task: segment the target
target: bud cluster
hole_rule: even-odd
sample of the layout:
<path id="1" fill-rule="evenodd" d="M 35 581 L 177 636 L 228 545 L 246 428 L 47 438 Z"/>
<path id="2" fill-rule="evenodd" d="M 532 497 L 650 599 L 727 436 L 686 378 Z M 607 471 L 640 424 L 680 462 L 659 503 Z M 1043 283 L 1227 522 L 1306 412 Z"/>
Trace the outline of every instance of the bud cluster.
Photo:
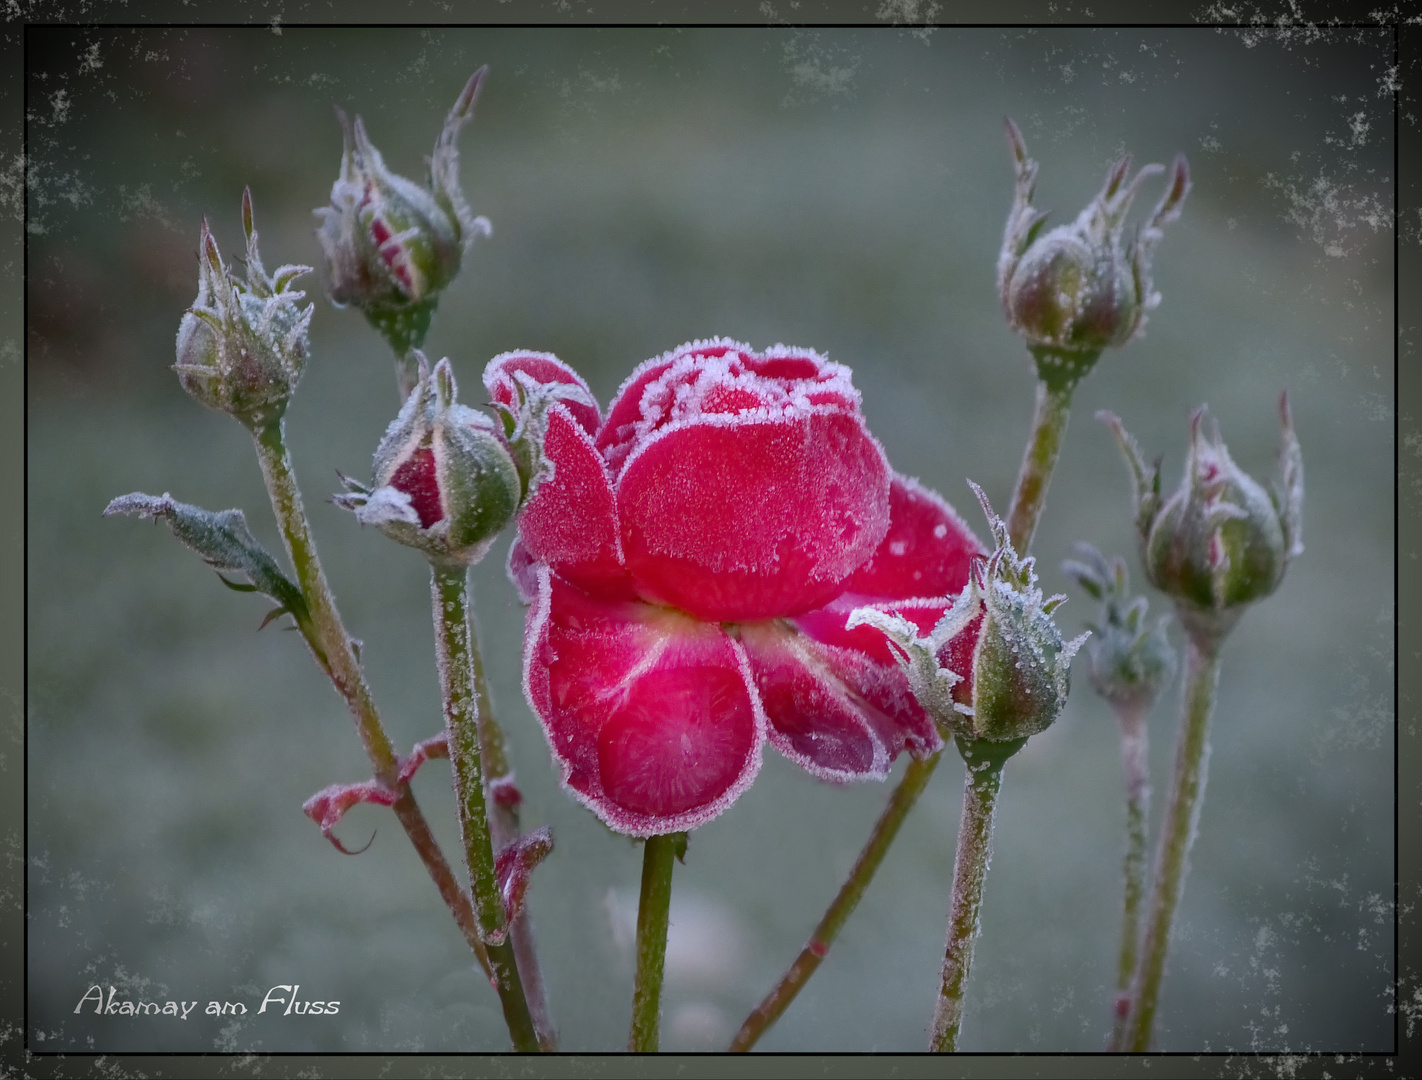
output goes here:
<path id="1" fill-rule="evenodd" d="M 1301 527 L 1303 492 L 1302 458 L 1285 393 L 1280 400 L 1281 440 L 1276 479 L 1268 491 L 1234 463 L 1213 422 L 1209 436 L 1204 433 L 1204 407 L 1192 413 L 1190 443 L 1181 484 L 1167 499 L 1161 496 L 1159 461 L 1148 466 L 1139 447 L 1115 415 L 1104 411 L 1097 416 L 1111 427 L 1131 471 L 1136 525 L 1147 580 L 1174 598 L 1182 624 L 1199 643 L 1216 643 L 1231 629 L 1246 605 L 1269 595 L 1277 588 L 1291 560 L 1302 552 Z"/>
<path id="2" fill-rule="evenodd" d="M 205 218 L 200 233 L 198 297 L 181 319 L 176 342 L 176 361 L 173 367 L 184 389 L 203 405 L 230 413 L 255 432 L 279 421 L 302 373 L 308 354 L 308 330 L 314 306 L 298 306 L 305 293 L 290 286 L 297 277 L 310 272 L 310 266 L 284 265 L 268 276 L 260 259 L 249 188 L 243 193 L 242 216 L 246 240 L 246 280 L 236 277 L 226 267 Z"/>
<path id="3" fill-rule="evenodd" d="M 1039 165 L 1028 156 L 1020 131 L 1009 119 L 1007 129 L 1015 163 L 1015 194 L 998 263 L 998 292 L 1010 327 L 1026 338 L 1043 380 L 1073 383 L 1086 373 L 1104 348 L 1121 345 L 1142 334 L 1147 312 L 1161 301 L 1151 282 L 1151 256 L 1165 225 L 1176 219 L 1191 185 L 1185 157 L 1177 155 L 1170 169 L 1166 190 L 1148 221 L 1127 236 L 1124 221 L 1137 191 L 1147 178 L 1166 172 L 1161 165 L 1146 165 L 1127 183 L 1132 159 L 1128 154 L 1111 166 L 1100 194 L 1071 223 L 1042 232 L 1047 214 L 1031 207 Z"/>

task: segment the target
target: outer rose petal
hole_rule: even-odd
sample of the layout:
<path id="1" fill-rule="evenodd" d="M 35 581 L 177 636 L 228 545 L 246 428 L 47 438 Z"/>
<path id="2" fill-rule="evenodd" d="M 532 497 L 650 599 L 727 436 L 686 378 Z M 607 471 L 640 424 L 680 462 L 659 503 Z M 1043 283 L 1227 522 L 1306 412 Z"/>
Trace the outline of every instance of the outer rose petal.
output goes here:
<path id="1" fill-rule="evenodd" d="M 519 517 L 519 538 L 531 559 L 548 564 L 561 575 L 583 587 L 596 589 L 626 581 L 621 559 L 614 494 L 605 467 L 587 432 L 578 424 L 561 402 L 550 407 L 544 452 L 553 467 L 553 476 L 542 479 Z M 630 589 L 623 587 L 619 592 L 630 596 Z"/>
<path id="2" fill-rule="evenodd" d="M 623 466 L 616 488 L 625 563 L 643 595 L 713 621 L 753 621 L 811 610 L 838 595 L 844 581 L 873 553 L 889 526 L 889 470 L 882 450 L 857 417 L 837 410 L 766 417 L 709 415 L 666 427 L 638 446 Z"/>
<path id="3" fill-rule="evenodd" d="M 974 534 L 946 501 L 916 480 L 896 474 L 892 478 L 890 493 L 891 526 L 873 555 L 845 583 L 845 590 L 878 599 L 955 596 L 966 585 L 971 558 L 987 553 Z"/>
<path id="4" fill-rule="evenodd" d="M 904 741 L 896 726 L 837 676 L 824 647 L 779 620 L 741 626 L 740 634 L 769 723 L 768 739 L 776 749 L 817 777 L 835 781 L 883 779 Z"/>
<path id="5" fill-rule="evenodd" d="M 766 724 L 742 648 L 718 627 L 636 601 L 607 603 L 587 595 L 540 565 L 538 604 L 530 610 L 525 639 L 525 694 L 539 718 L 569 790 L 613 829 L 636 837 L 698 828 L 724 810 L 750 785 L 760 766 Z"/>
<path id="6" fill-rule="evenodd" d="M 517 403 L 516 384 L 513 377 L 515 372 L 523 372 L 539 383 L 563 383 L 577 386 L 587 394 L 589 403 L 564 400 L 564 404 L 583 429 L 590 435 L 596 434 L 602 421 L 593 396 L 586 382 L 574 370 L 551 353 L 524 351 L 502 353 L 490 360 L 483 373 L 483 382 L 493 401 L 512 407 Z"/>

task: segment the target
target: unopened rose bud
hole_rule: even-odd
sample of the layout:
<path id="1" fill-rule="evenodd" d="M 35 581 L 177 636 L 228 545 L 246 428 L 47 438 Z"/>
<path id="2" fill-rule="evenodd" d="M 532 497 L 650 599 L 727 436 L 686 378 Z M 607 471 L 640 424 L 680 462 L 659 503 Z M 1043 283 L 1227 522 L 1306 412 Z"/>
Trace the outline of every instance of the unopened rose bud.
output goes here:
<path id="1" fill-rule="evenodd" d="M 1015 195 L 998 264 L 998 292 L 1010 327 L 1024 336 L 1037 361 L 1039 376 L 1050 384 L 1070 385 L 1087 373 L 1103 349 L 1123 344 L 1143 333 L 1147 312 L 1161 301 L 1151 282 L 1151 256 L 1165 225 L 1177 218 L 1191 184 L 1185 157 L 1177 156 L 1171 167 L 1165 193 L 1148 221 L 1127 236 L 1124 219 L 1143 180 L 1165 171 L 1160 165 L 1146 165 L 1127 183 L 1131 160 L 1128 154 L 1109 169 L 1103 189 L 1072 223 L 1043 232 L 1045 214 L 1032 208 L 1038 165 L 1029 158 L 1020 132 L 1009 119 L 1007 127 L 1016 167 Z"/>
<path id="2" fill-rule="evenodd" d="M 1303 477 L 1301 453 L 1285 395 L 1280 400 L 1282 438 L 1276 483 L 1270 492 L 1235 465 L 1214 424 L 1208 436 L 1203 431 L 1204 407 L 1191 416 L 1191 440 L 1181 484 L 1168 499 L 1160 496 L 1159 462 L 1148 467 L 1138 445 L 1112 413 L 1097 414 L 1113 430 L 1132 474 L 1140 554 L 1149 581 L 1174 599 L 1182 624 L 1197 641 L 1215 644 L 1231 629 L 1246 605 L 1270 595 L 1278 586 L 1290 561 L 1302 552 L 1301 529 Z"/>
<path id="3" fill-rule="evenodd" d="M 458 403 L 449 360 L 441 360 L 431 372 L 423 354 L 417 353 L 419 382 L 387 431 L 374 457 L 374 484 L 368 488 L 343 477 L 348 492 L 335 497 L 336 504 L 353 511 L 363 524 L 375 525 L 393 539 L 424 551 L 434 563 L 468 565 L 478 561 L 519 507 L 521 486 L 518 472 L 492 418 Z"/>
<path id="4" fill-rule="evenodd" d="M 305 293 L 291 288 L 292 282 L 311 268 L 287 264 L 268 276 L 259 257 L 250 192 L 244 189 L 242 212 L 246 240 L 247 280 L 234 276 L 225 265 L 205 219 L 200 232 L 198 296 L 181 320 L 177 336 L 175 370 L 184 389 L 202 404 L 231 414 L 255 432 L 279 421 L 303 371 L 308 352 L 307 335 L 313 307 L 297 305 Z"/>
<path id="5" fill-rule="evenodd" d="M 331 191 L 331 206 L 314 211 L 322 221 L 317 233 L 326 257 L 331 301 L 339 305 L 356 304 L 401 356 L 422 344 L 439 294 L 458 273 L 464 252 L 476 236 L 490 234 L 489 220 L 473 215 L 459 187 L 457 135 L 471 114 L 488 68 L 482 67 L 470 79 L 448 115 L 429 162 L 428 180 L 424 187 L 390 171 L 369 138 L 359 115 L 352 121 L 338 111 L 345 139 L 340 174 Z"/>
<path id="6" fill-rule="evenodd" d="M 1176 654 L 1165 632 L 1166 617 L 1148 623 L 1145 618 L 1149 603 L 1144 596 L 1131 596 L 1125 562 L 1118 556 L 1109 561 L 1091 544 L 1080 543 L 1075 546 L 1076 559 L 1065 562 L 1062 569 L 1076 580 L 1093 597 L 1102 602 L 1098 620 L 1086 624 L 1093 634 L 1086 646 L 1090 663 L 1089 676 L 1093 688 L 1119 712 L 1141 717 L 1148 712 L 1171 681 L 1176 668 Z"/>
<path id="7" fill-rule="evenodd" d="M 865 607 L 854 610 L 847 626 L 871 625 L 886 633 L 920 703 L 957 741 L 964 754 L 992 751 L 977 744 L 1000 744 L 1008 756 L 1029 737 L 1048 728 L 1060 714 L 1069 692 L 1070 661 L 1089 635 L 1065 641 L 1050 615 L 1067 598 L 1061 594 L 1045 599 L 1038 585 L 1032 557 L 1020 558 L 1012 548 L 1006 524 L 992 510 L 980 488 L 971 483 L 987 515 L 996 546 L 991 555 L 975 560 L 966 589 L 925 639 L 906 618 Z M 952 670 L 948 645 L 978 617 L 982 622 L 967 670 Z M 966 706 L 953 691 L 963 681 L 970 680 L 972 703 Z"/>

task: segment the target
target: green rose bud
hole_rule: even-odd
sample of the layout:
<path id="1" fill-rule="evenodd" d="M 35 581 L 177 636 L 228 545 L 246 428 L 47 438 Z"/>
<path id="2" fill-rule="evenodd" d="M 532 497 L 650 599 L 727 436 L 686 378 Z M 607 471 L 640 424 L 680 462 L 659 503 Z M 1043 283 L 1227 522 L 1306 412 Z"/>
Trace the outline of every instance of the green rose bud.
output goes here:
<path id="1" fill-rule="evenodd" d="M 330 206 L 314 211 L 321 222 L 317 232 L 327 263 L 330 299 L 337 305 L 356 304 L 400 355 L 421 345 L 440 292 L 457 276 L 464 252 L 477 236 L 490 234 L 489 220 L 472 215 L 458 182 L 459 157 L 456 142 L 459 131 L 470 118 L 488 69 L 483 66 L 472 76 L 447 116 L 429 163 L 428 180 L 424 187 L 390 171 L 367 135 L 359 115 L 352 122 L 338 109 L 344 140 L 340 174 L 332 189 Z"/>
<path id="2" fill-rule="evenodd" d="M 457 389 L 447 357 L 431 371 L 424 355 L 416 352 L 420 379 L 379 445 L 374 458 L 372 487 L 365 487 L 343 476 L 347 492 L 334 497 L 336 504 L 353 511 L 360 522 L 376 526 L 393 539 L 424 551 L 433 563 L 467 566 L 480 560 L 519 507 L 522 480 L 493 418 L 457 403 Z"/>
<path id="3" fill-rule="evenodd" d="M 919 637 L 916 627 L 904 617 L 867 607 L 854 610 L 846 624 L 849 628 L 863 624 L 874 626 L 887 635 L 921 705 L 958 743 L 965 756 L 992 755 L 994 746 L 1004 758 L 1017 750 L 1027 738 L 1049 727 L 1061 712 L 1069 692 L 1070 661 L 1089 635 L 1065 641 L 1050 615 L 1067 597 L 1042 597 L 1031 557 L 1020 558 L 1012 548 L 1005 522 L 993 512 L 981 488 L 970 482 L 986 513 L 997 546 L 990 556 L 975 561 L 964 591 L 926 638 Z M 944 665 L 948 645 L 978 617 L 982 619 L 968 672 L 953 671 Z M 967 677 L 971 679 L 972 705 L 956 700 L 954 688 Z"/>
<path id="4" fill-rule="evenodd" d="M 1045 382 L 1071 384 L 1088 372 L 1103 348 L 1122 345 L 1143 333 L 1147 312 L 1161 301 L 1151 282 L 1151 256 L 1165 225 L 1177 218 L 1191 184 L 1184 156 L 1175 157 L 1165 193 L 1148 222 L 1127 236 L 1124 219 L 1143 180 L 1166 171 L 1160 165 L 1146 165 L 1127 183 L 1131 162 L 1129 154 L 1110 168 L 1102 190 L 1073 223 L 1042 232 L 1046 214 L 1031 208 L 1039 166 L 1028 156 L 1020 132 L 1009 119 L 1007 127 L 1016 169 L 1014 205 L 1009 215 L 998 265 L 998 291 L 1009 326 L 1024 336 L 1037 361 L 1039 375 Z"/>
<path id="5" fill-rule="evenodd" d="M 1192 413 L 1190 445 L 1181 484 L 1168 499 L 1160 496 L 1159 462 L 1148 467 L 1137 443 L 1112 413 L 1097 414 L 1114 432 L 1132 474 L 1137 530 L 1147 580 L 1174 598 L 1182 625 L 1200 643 L 1216 643 L 1231 629 L 1246 605 L 1270 595 L 1278 586 L 1290 561 L 1302 552 L 1301 517 L 1303 494 L 1302 460 L 1285 393 L 1280 400 L 1282 438 L 1275 483 L 1269 491 L 1237 467 L 1213 424 L 1210 436 L 1203 434 L 1204 407 Z"/>
<path id="6" fill-rule="evenodd" d="M 225 265 L 205 218 L 200 233 L 198 296 L 179 324 L 174 368 L 184 389 L 202 404 L 231 414 L 255 432 L 279 421 L 302 373 L 308 354 L 308 329 L 314 307 L 297 305 L 305 293 L 290 287 L 295 278 L 311 271 L 308 266 L 284 265 L 268 277 L 259 256 L 249 188 L 243 194 L 242 213 L 247 242 L 247 280 L 234 277 Z"/>

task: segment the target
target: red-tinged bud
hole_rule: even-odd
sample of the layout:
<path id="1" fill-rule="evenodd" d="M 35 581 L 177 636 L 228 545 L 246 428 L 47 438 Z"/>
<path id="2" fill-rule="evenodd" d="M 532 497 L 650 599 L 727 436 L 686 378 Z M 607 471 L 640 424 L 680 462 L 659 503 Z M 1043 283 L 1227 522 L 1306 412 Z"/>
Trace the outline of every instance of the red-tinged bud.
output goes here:
<path id="1" fill-rule="evenodd" d="M 423 551 L 433 562 L 466 566 L 478 561 L 518 509 L 522 486 L 517 469 L 493 418 L 460 404 L 449 360 L 441 360 L 432 371 L 422 353 L 415 352 L 420 374 L 417 386 L 386 433 L 374 457 L 374 483 L 369 489 L 343 477 L 348 492 L 335 497 L 336 504 L 353 511 L 363 524 L 375 525 L 395 540 Z"/>
<path id="2" fill-rule="evenodd" d="M 247 279 L 236 278 L 225 264 L 205 219 L 200 231 L 198 296 L 184 315 L 177 334 L 175 370 L 184 389 L 202 404 L 231 414 L 255 432 L 279 421 L 302 374 L 308 353 L 308 332 L 313 306 L 298 307 L 305 292 L 291 288 L 293 281 L 311 268 L 287 264 L 268 276 L 259 257 L 249 189 L 244 191 L 242 213 L 246 241 Z"/>
<path id="3" fill-rule="evenodd" d="M 1143 180 L 1166 171 L 1160 165 L 1147 165 L 1126 183 L 1132 159 L 1127 155 L 1110 168 L 1103 189 L 1072 223 L 1043 232 L 1046 215 L 1031 206 L 1038 166 L 1028 155 L 1020 132 L 1009 119 L 1007 127 L 1016 167 L 1015 195 L 998 264 L 998 290 L 1009 325 L 1024 336 L 1037 361 L 1039 376 L 1049 384 L 1070 385 L 1087 373 L 1104 348 L 1122 345 L 1142 334 L 1147 312 L 1161 301 L 1151 282 L 1151 256 L 1165 225 L 1177 218 L 1191 184 L 1184 156 L 1177 156 L 1170 169 L 1166 192 L 1148 221 L 1127 235 L 1124 219 Z"/>
<path id="4" fill-rule="evenodd" d="M 1204 407 L 1192 413 L 1190 445 L 1181 484 L 1168 499 L 1160 495 L 1159 462 L 1148 467 L 1138 445 L 1112 413 L 1097 414 L 1112 428 L 1132 473 L 1138 535 L 1145 572 L 1151 583 L 1174 598 L 1182 625 L 1202 645 L 1216 645 L 1233 626 L 1245 606 L 1275 592 L 1291 560 L 1302 552 L 1301 519 L 1303 496 L 1302 458 L 1285 395 L 1280 400 L 1282 438 L 1276 483 L 1270 492 L 1235 465 L 1213 422 L 1208 436 L 1204 431 Z"/>
<path id="5" fill-rule="evenodd" d="M 440 292 L 458 274 L 463 254 L 477 236 L 491 233 L 488 219 L 473 215 L 459 187 L 457 134 L 470 117 L 488 68 L 483 67 L 472 76 L 447 116 L 429 163 L 428 181 L 423 187 L 390 171 L 367 135 L 360 116 L 351 121 L 338 110 L 345 138 L 340 174 L 331 192 L 331 206 L 314 211 L 322 221 L 317 233 L 326 258 L 331 302 L 359 306 L 400 355 L 421 345 Z"/>

